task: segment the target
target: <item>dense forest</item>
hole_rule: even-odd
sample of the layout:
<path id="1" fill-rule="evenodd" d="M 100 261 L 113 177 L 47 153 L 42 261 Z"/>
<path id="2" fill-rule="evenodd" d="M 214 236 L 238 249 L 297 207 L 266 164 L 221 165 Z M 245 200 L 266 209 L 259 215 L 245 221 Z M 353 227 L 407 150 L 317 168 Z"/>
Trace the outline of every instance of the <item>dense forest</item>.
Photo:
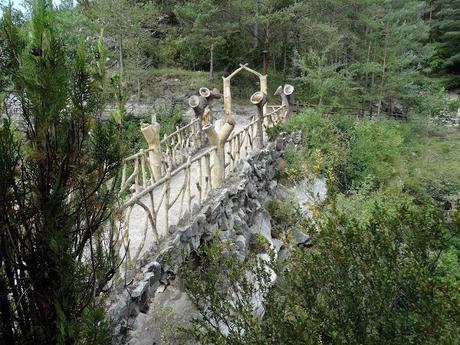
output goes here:
<path id="1" fill-rule="evenodd" d="M 409 107 L 424 103 L 431 104 L 439 85 L 452 89 L 459 85 L 460 64 L 458 0 L 417 1 L 341 0 L 321 1 L 274 1 L 270 0 L 240 1 L 154 1 L 98 0 L 94 1 L 81 1 L 73 7 L 71 1 L 60 3 L 57 27 L 64 32 L 68 44 L 97 37 L 102 28 L 113 67 L 117 67 L 130 85 L 133 92 L 144 84 L 150 71 L 170 68 L 209 72 L 209 81 L 219 81 L 218 76 L 231 72 L 240 63 L 247 63 L 269 74 L 271 84 L 274 88 L 283 80 L 299 85 L 299 98 L 307 103 L 358 107 L 364 111 L 382 112 L 382 108 Z M 27 21 L 27 16 L 16 13 L 15 19 L 19 25 Z"/>
<path id="2" fill-rule="evenodd" d="M 165 89 L 164 80 L 178 78 L 179 83 L 222 89 L 221 79 L 244 62 L 269 77 L 269 100 L 278 85 L 289 83 L 295 87 L 295 115 L 281 125 L 266 131 L 272 140 L 282 133 L 302 133 L 302 146 L 288 148 L 281 159 L 279 180 L 289 186 L 319 178 L 326 180 L 328 198 L 314 207 L 308 220 L 291 200 L 272 199 L 267 206 L 278 237 L 289 244 L 289 233 L 293 228 L 311 236 L 311 248 L 288 246 L 290 257 L 275 259 L 272 254 L 269 265 L 278 278 L 273 285 L 256 254 L 267 245 L 260 239 L 253 256 L 243 262 L 223 243 L 213 240 L 195 254 L 202 266 L 189 261 L 179 275 L 200 315 L 189 329 L 175 329 L 175 343 L 229 344 L 460 344 L 460 218 L 458 213 L 460 194 L 460 98 L 460 0 L 63 0 L 53 5 L 53 0 L 25 0 L 21 8 L 2 0 L 0 27 L 0 293 L 0 343 L 9 345 L 44 344 L 112 344 L 113 326 L 106 314 L 104 299 L 123 261 L 104 229 L 121 198 L 115 186 L 119 178 L 122 158 L 141 148 L 140 124 L 153 114 L 130 114 L 126 103 L 150 105 L 157 90 Z M 164 136 L 181 122 L 182 103 L 174 98 L 155 111 Z M 259 88 L 252 76 L 237 76 L 235 96 L 248 103 L 248 94 Z M 266 306 L 264 316 L 254 316 L 251 298 L 256 288 L 262 291 Z M 230 325 L 223 333 L 214 320 Z"/>

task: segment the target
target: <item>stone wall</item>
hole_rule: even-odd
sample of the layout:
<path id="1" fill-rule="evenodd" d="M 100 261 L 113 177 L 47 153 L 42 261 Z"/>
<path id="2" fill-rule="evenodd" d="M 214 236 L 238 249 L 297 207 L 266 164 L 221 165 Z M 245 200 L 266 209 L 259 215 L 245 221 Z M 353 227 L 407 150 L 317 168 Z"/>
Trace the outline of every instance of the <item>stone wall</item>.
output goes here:
<path id="1" fill-rule="evenodd" d="M 270 144 L 264 149 L 254 154 L 227 180 L 222 188 L 213 191 L 199 210 L 195 210 L 188 220 L 184 220 L 176 227 L 170 230 L 169 238 L 153 253 L 144 257 L 141 261 L 136 275 L 127 279 L 115 289 L 109 302 L 108 311 L 109 317 L 116 323 L 115 332 L 116 337 L 121 344 L 129 339 L 129 331 L 134 328 L 138 314 L 148 312 L 149 302 L 159 287 L 168 285 L 168 281 L 174 278 L 185 258 L 203 243 L 212 238 L 231 239 L 235 242 L 239 255 L 245 257 L 251 237 L 256 231 L 265 237 L 272 247 L 278 252 L 281 247 L 281 241 L 272 238 L 270 232 L 270 219 L 264 210 L 263 205 L 269 195 L 274 192 L 277 186 L 276 176 L 278 172 L 279 159 L 288 144 L 298 145 L 300 141 L 300 134 L 282 135 L 275 142 Z"/>

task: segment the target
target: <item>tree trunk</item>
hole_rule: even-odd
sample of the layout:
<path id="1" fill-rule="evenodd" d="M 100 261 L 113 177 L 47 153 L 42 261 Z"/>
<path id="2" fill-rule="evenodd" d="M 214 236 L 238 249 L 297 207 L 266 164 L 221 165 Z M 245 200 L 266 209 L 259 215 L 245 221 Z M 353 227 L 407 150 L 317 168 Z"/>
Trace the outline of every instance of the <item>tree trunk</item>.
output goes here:
<path id="1" fill-rule="evenodd" d="M 2 337 L 5 341 L 5 344 L 9 344 L 13 345 L 15 344 L 15 340 L 13 332 L 13 318 L 11 314 L 10 305 L 8 298 L 8 292 L 6 283 L 4 280 L 2 275 L 0 275 L 0 313 L 2 320 L 1 322 L 2 326 L 1 333 Z"/>
<path id="2" fill-rule="evenodd" d="M 210 81 L 214 80 L 213 79 L 214 61 L 214 44 L 212 43 L 210 47 L 210 65 L 208 79 Z"/>
<path id="3" fill-rule="evenodd" d="M 283 45 L 283 77 L 286 77 L 287 63 L 287 41 L 288 39 L 286 34 L 285 39 Z"/>
<path id="4" fill-rule="evenodd" d="M 254 38 L 253 45 L 253 49 L 257 49 L 259 44 L 258 44 L 259 26 L 258 22 L 256 21 L 254 25 L 253 34 Z M 261 0 L 256 0 L 256 17 L 258 16 L 259 12 L 259 1 Z"/>
<path id="5" fill-rule="evenodd" d="M 384 91 L 385 81 L 387 62 L 387 53 L 388 39 L 388 35 L 387 28 L 385 28 L 384 36 L 385 34 L 384 43 L 384 53 L 383 60 L 382 73 L 380 91 L 380 95 L 379 99 L 377 112 L 377 116 L 380 116 L 382 104 L 384 96 Z"/>
<path id="6" fill-rule="evenodd" d="M 123 34 L 120 33 L 119 38 L 119 67 L 120 77 L 122 78 L 124 74 L 124 69 L 123 52 Z"/>
<path id="7" fill-rule="evenodd" d="M 264 35 L 263 54 L 263 74 L 266 75 L 268 74 L 268 59 L 269 39 L 269 24 L 266 24 L 264 31 Z"/>

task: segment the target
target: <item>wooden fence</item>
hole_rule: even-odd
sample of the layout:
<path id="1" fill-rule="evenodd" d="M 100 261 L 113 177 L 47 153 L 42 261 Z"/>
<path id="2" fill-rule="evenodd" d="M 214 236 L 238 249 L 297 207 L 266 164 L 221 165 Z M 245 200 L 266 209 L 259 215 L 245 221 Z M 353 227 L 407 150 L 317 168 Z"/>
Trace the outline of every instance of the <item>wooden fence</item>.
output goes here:
<path id="1" fill-rule="evenodd" d="M 118 243 L 123 244 L 124 252 L 131 262 L 137 259 L 143 252 L 163 240 L 179 221 L 191 215 L 194 209 L 201 206 L 212 190 L 220 187 L 213 177 L 218 172 L 216 168 L 220 154 L 224 153 L 224 167 L 221 180 L 234 172 L 239 164 L 261 147 L 256 146 L 259 128 L 267 128 L 277 125 L 285 119 L 289 105 L 283 101 L 283 105 L 262 105 L 259 116 L 255 115 L 249 124 L 232 133 L 221 146 L 205 146 L 199 135 L 200 118 L 195 120 L 165 137 L 159 144 L 161 151 L 161 173 L 154 172 L 151 149 L 141 151 L 124 159 L 121 174 L 120 195 L 124 201 L 118 211 L 115 223 Z M 232 131 L 235 124 L 233 119 L 218 120 L 213 126 L 218 130 L 219 125 L 231 123 Z M 264 144 L 268 140 L 266 134 L 262 133 Z M 263 120 L 263 127 L 259 124 Z"/>

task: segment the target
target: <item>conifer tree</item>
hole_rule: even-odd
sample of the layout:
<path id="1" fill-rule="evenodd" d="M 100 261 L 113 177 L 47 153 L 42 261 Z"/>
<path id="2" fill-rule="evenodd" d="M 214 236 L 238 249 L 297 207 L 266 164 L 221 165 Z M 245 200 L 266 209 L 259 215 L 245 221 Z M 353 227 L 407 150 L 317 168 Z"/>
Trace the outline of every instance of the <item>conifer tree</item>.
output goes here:
<path id="1" fill-rule="evenodd" d="M 436 71 L 455 75 L 457 79 L 450 77 L 452 81 L 452 86 L 460 85 L 460 0 L 439 0 L 433 2 L 434 11 L 430 16 L 430 21 L 432 18 L 432 38 L 435 42 L 436 55 L 431 61 L 431 67 Z"/>
<path id="2" fill-rule="evenodd" d="M 101 52 L 91 51 L 83 41 L 68 54 L 72 49 L 63 46 L 62 33 L 58 32 L 51 0 L 36 0 L 29 25 L 21 27 L 14 20 L 10 10 L 5 9 L 0 26 L 0 49 L 2 53 L 0 64 L 3 92 L 13 97 L 21 105 L 14 110 L 9 103 L 5 107 L 6 116 L 0 128 L 0 344 L 69 344 L 84 343 L 89 331 L 86 325 L 93 325 L 92 339 L 103 345 L 110 340 L 105 331 L 104 314 L 98 310 L 95 300 L 115 272 L 119 257 L 115 252 L 111 230 L 105 227 L 114 201 L 113 180 L 117 176 L 120 149 L 117 138 L 118 126 L 111 121 L 102 121 L 104 77 L 103 62 L 97 60 Z"/>

